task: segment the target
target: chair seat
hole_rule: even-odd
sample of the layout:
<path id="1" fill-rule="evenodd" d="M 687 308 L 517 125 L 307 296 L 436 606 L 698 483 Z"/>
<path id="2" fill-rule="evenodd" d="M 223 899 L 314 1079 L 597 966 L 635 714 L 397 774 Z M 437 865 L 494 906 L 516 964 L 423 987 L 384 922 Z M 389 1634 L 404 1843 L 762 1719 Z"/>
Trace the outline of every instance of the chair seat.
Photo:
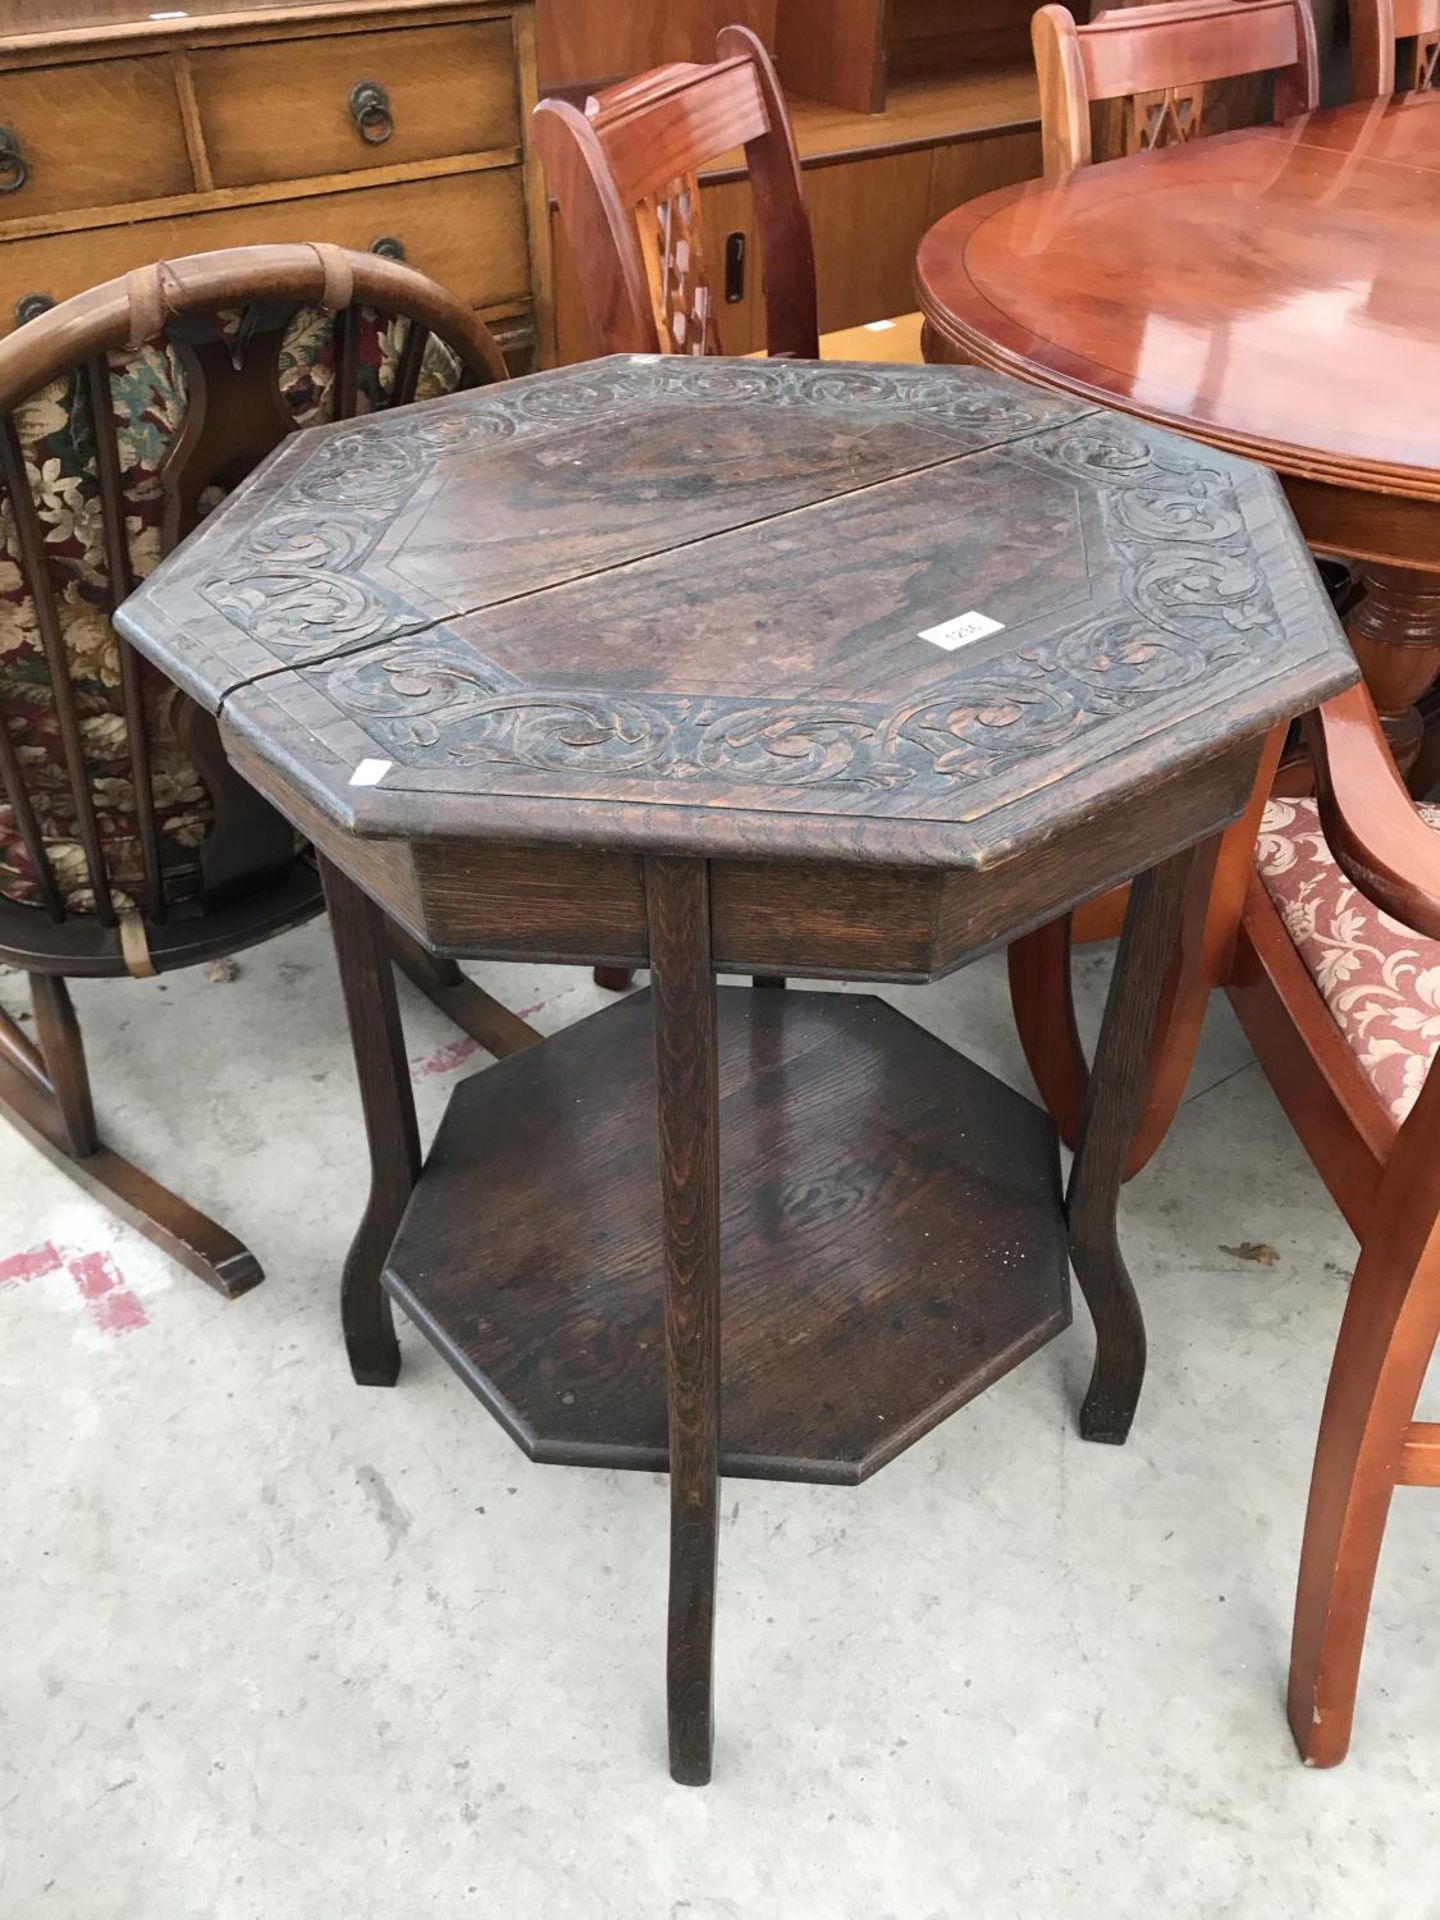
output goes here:
<path id="1" fill-rule="evenodd" d="M 1409 1114 L 1440 1045 L 1440 942 L 1425 938 L 1381 911 L 1347 879 L 1328 848 L 1314 799 L 1274 799 L 1266 806 L 1256 856 L 1256 872 L 1339 1029 L 1388 1112 L 1399 1122 Z M 1418 808 L 1427 824 L 1440 830 L 1440 806 Z"/>

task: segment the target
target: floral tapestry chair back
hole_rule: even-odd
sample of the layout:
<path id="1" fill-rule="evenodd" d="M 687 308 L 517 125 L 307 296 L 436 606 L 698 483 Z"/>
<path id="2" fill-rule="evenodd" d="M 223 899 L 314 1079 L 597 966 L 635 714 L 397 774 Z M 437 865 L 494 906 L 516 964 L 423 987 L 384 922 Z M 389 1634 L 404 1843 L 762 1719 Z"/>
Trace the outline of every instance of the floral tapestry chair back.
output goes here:
<path id="1" fill-rule="evenodd" d="M 151 971 L 165 963 L 168 929 L 272 884 L 297 861 L 293 834 L 227 766 L 212 721 L 117 637 L 109 616 L 131 589 L 221 496 L 292 430 L 504 377 L 495 342 L 467 309 L 404 265 L 323 245 L 235 249 L 147 268 L 39 315 L 0 344 L 0 960 L 24 967 L 32 956 L 62 972 Z M 68 968 L 63 955 L 78 936 L 89 964 Z"/>

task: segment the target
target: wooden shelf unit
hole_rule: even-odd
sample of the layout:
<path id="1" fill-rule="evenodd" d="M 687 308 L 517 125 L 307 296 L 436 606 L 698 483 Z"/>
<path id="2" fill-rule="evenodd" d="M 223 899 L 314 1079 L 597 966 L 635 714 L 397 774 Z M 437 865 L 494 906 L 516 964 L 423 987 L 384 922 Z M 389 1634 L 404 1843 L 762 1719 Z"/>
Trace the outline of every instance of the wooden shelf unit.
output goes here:
<path id="1" fill-rule="evenodd" d="M 881 115 L 889 108 L 894 87 L 914 78 L 961 78 L 994 65 L 1028 64 L 1030 0 L 777 0 L 774 49 L 781 69 L 794 92 L 858 112 Z"/>
<path id="2" fill-rule="evenodd" d="M 1055 1128 L 1041 1109 L 874 997 L 722 988 L 717 997 L 721 1065 L 723 1390 L 720 1471 L 729 1476 L 857 1485 L 1070 1324 L 1068 1260 Z M 646 991 L 463 1083 L 452 1097 L 386 1265 L 384 1287 L 530 1458 L 545 1463 L 663 1472 L 669 1464 L 652 996 Z"/>

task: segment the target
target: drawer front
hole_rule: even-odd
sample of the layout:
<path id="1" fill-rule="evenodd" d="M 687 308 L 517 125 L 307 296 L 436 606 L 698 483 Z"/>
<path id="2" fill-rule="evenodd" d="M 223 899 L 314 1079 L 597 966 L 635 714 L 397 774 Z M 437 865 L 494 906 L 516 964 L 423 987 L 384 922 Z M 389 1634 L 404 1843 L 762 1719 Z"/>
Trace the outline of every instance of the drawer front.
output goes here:
<path id="1" fill-rule="evenodd" d="M 297 199 L 281 203 L 138 222 L 130 225 L 0 244 L 0 333 L 11 330 L 16 302 L 36 293 L 57 301 L 152 260 L 219 248 L 267 242 L 324 240 L 366 251 L 378 240 L 397 242 L 405 259 L 475 307 L 502 306 L 528 297 L 531 288 L 522 174 L 513 168 Z"/>
<path id="2" fill-rule="evenodd" d="M 280 181 L 485 152 L 520 144 L 520 117 L 515 52 L 507 20 L 445 27 L 351 34 L 197 52 L 191 62 L 199 116 L 216 187 Z"/>
<path id="3" fill-rule="evenodd" d="M 165 58 L 133 58 L 0 74 L 0 188 L 0 221 L 183 194 L 195 189 L 171 65 Z"/>

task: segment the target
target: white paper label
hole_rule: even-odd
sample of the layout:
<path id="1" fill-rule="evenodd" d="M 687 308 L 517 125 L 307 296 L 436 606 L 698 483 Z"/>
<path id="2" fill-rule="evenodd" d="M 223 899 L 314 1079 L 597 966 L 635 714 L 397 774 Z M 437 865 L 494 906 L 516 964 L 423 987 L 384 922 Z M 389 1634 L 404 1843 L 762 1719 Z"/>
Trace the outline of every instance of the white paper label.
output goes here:
<path id="1" fill-rule="evenodd" d="M 359 763 L 352 774 L 349 784 L 359 787 L 379 785 L 394 763 L 386 759 L 366 758 Z"/>
<path id="2" fill-rule="evenodd" d="M 948 651 L 954 650 L 1003 630 L 1004 624 L 977 611 L 972 610 L 949 621 L 920 633 L 918 637 Z"/>

